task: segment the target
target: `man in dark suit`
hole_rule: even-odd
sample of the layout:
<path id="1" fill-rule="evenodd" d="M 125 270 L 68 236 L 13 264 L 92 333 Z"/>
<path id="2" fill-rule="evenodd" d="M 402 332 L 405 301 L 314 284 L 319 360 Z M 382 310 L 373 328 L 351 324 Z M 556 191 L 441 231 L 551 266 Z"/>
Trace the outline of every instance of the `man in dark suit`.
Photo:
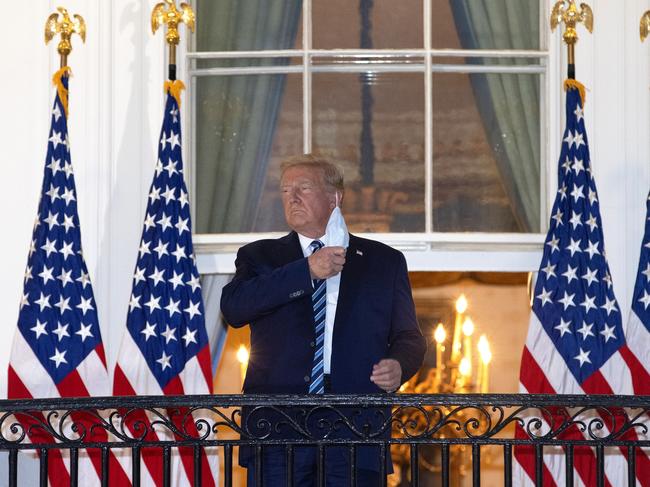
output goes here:
<path id="1" fill-rule="evenodd" d="M 329 245 L 326 229 L 331 216 L 343 194 L 343 178 L 337 167 L 326 161 L 308 155 L 285 162 L 282 167 L 281 188 L 285 218 L 292 232 L 280 239 L 256 241 L 241 248 L 237 254 L 235 278 L 223 289 L 221 305 L 226 320 L 235 327 L 251 324 L 251 351 L 243 393 L 276 393 L 297 394 L 394 392 L 419 369 L 426 349 L 426 343 L 417 324 L 405 259 L 401 253 L 379 242 L 350 236 L 348 248 Z M 359 486 L 379 485 L 379 449 L 359 448 L 357 459 L 357 478 Z M 300 448 L 296 450 L 294 480 L 298 486 L 314 485 L 316 457 L 313 448 Z M 264 485 L 284 485 L 286 472 L 284 451 L 270 449 L 264 458 Z M 332 453 L 326 461 L 326 477 L 330 486 L 348 486 L 347 456 Z M 249 468 L 249 485 L 253 485 L 254 471 L 251 454 L 242 448 L 240 463 Z M 368 424 L 373 421 L 369 411 L 360 418 Z"/>

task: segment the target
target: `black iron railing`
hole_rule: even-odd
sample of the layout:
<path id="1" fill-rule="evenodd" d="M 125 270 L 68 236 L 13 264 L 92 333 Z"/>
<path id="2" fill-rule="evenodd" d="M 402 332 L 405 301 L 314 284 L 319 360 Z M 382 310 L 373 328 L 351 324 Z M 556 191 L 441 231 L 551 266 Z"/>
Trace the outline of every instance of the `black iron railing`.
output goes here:
<path id="1" fill-rule="evenodd" d="M 63 452 L 68 458 L 71 485 L 85 485 L 79 478 L 78 465 L 81 452 L 95 452 L 102 485 L 108 485 L 112 466 L 109 456 L 116 452 L 128 455 L 133 486 L 140 484 L 144 451 L 158 455 L 163 485 L 173 485 L 170 459 L 178 447 L 192 453 L 194 485 L 200 485 L 206 473 L 202 455 L 218 455 L 224 469 L 218 485 L 233 486 L 233 455 L 235 447 L 247 447 L 251 452 L 251 464 L 258 466 L 256 480 L 261 486 L 265 450 L 272 447 L 286 453 L 287 483 L 292 483 L 294 454 L 298 448 L 313 447 L 317 452 L 316 485 L 325 485 L 327 450 L 343 446 L 349 457 L 349 476 L 354 486 L 358 457 L 362 449 L 375 448 L 381 477 L 386 486 L 386 475 L 394 464 L 403 485 L 449 485 L 455 475 L 466 473 L 478 487 L 481 480 L 481 455 L 489 449 L 492 458 L 496 448 L 504 485 L 513 485 L 513 463 L 521 464 L 538 486 L 543 484 L 546 454 L 562 460 L 565 485 L 572 485 L 577 471 L 592 467 L 599 486 L 605 483 L 606 456 L 622 455 L 623 472 L 618 472 L 632 487 L 641 467 L 636 460 L 650 444 L 649 423 L 650 396 L 482 395 L 327 395 L 319 396 L 251 395 L 159 397 L 122 397 L 0 401 L 0 450 L 8 451 L 8 485 L 24 485 L 18 477 L 18 451 L 29 450 L 38 452 L 41 484 L 46 486 L 53 450 Z"/>

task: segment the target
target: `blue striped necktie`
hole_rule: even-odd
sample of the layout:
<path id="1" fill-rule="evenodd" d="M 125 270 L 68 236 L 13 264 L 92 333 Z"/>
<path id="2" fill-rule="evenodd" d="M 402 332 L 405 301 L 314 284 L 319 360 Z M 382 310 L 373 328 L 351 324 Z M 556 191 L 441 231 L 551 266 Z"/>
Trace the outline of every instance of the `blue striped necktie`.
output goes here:
<path id="1" fill-rule="evenodd" d="M 320 394 L 324 393 L 324 364 L 323 360 L 324 350 L 324 336 L 326 316 L 326 280 L 322 279 L 314 279 L 313 282 L 314 291 L 312 295 L 312 301 L 314 317 L 315 331 L 315 341 L 313 365 L 311 373 L 311 379 L 309 387 L 309 393 L 314 394 Z M 309 245 L 313 253 L 317 251 L 323 247 L 323 242 L 316 240 Z"/>

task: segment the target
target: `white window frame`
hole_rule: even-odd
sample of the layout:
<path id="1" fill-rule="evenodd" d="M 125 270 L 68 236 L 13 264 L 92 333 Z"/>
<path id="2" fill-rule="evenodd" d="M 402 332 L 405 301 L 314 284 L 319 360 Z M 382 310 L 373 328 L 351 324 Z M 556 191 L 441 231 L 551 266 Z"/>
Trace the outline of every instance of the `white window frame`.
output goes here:
<path id="1" fill-rule="evenodd" d="M 194 209 L 196 143 L 193 130 L 195 126 L 196 82 L 200 76 L 301 73 L 303 88 L 303 149 L 305 153 L 311 152 L 312 136 L 312 77 L 314 73 L 333 72 L 357 73 L 370 71 L 362 58 L 376 57 L 382 59 L 393 57 L 423 59 L 424 63 L 403 65 L 373 63 L 371 72 L 415 72 L 424 74 L 425 110 L 425 231 L 421 233 L 375 233 L 358 235 L 386 243 L 404 252 L 411 271 L 481 271 L 532 272 L 539 268 L 545 233 L 519 233 L 433 232 L 433 129 L 432 79 L 434 73 L 503 73 L 540 75 L 540 98 L 541 130 L 540 220 L 544 225 L 548 220 L 557 182 L 556 170 L 559 153 L 561 114 L 561 44 L 559 35 L 550 35 L 548 24 L 549 0 L 540 1 L 540 45 L 547 48 L 538 51 L 516 50 L 477 50 L 435 49 L 431 47 L 431 0 L 422 0 L 424 47 L 420 49 L 312 49 L 312 0 L 303 0 L 302 48 L 285 50 L 202 52 L 180 50 L 180 78 L 190 80 L 188 104 L 182 108 L 185 122 L 187 174 Z M 194 234 L 193 239 L 200 273 L 233 273 L 236 251 L 240 246 L 255 240 L 282 236 L 284 232 L 272 233 L 220 234 Z M 196 69 L 194 60 L 248 58 L 278 58 L 301 58 L 301 64 L 282 66 Z M 519 66 L 452 64 L 435 64 L 436 57 L 474 57 L 539 59 L 539 63 Z M 337 57 L 348 59 L 359 58 L 358 64 L 314 64 L 314 60 Z"/>

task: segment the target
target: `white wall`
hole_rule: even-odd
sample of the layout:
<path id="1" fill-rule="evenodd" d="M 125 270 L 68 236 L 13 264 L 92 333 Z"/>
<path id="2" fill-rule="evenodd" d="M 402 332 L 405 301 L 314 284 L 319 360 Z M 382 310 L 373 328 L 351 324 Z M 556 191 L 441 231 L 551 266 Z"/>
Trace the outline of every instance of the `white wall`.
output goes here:
<path id="1" fill-rule="evenodd" d="M 73 41 L 74 50 L 69 59 L 73 74 L 70 84 L 70 117 L 69 126 L 72 160 L 75 172 L 84 252 L 94 287 L 103 337 L 109 363 L 115 359 L 126 317 L 126 309 L 148 190 L 153 173 L 163 108 L 164 57 L 163 38 L 161 32 L 154 38 L 150 32 L 150 13 L 154 2 L 131 0 L 66 0 L 65 5 L 69 12 L 81 14 L 85 18 L 88 31 L 85 46 L 76 35 Z M 61 2 L 37 1 L 12 3 L 13 22 L 6 24 L 6 37 L 16 49 L 8 50 L 0 80 L 3 115 L 0 119 L 0 131 L 5 142 L 0 161 L 5 175 L 0 204 L 4 211 L 5 229 L 0 240 L 0 253 L 4 270 L 0 286 L 0 398 L 6 395 L 6 371 L 12 339 L 16 326 L 22 281 L 43 172 L 50 112 L 54 94 L 50 76 L 60 67 L 55 43 L 45 46 L 43 38 L 45 19 Z"/>
<path id="2" fill-rule="evenodd" d="M 114 360 L 122 333 L 148 187 L 152 176 L 163 104 L 162 85 L 165 73 L 162 33 L 153 38 L 149 29 L 149 17 L 154 1 L 120 0 L 66 0 L 66 8 L 85 17 L 89 35 L 85 46 L 75 37 L 70 63 L 75 75 L 71 81 L 70 130 L 78 194 L 84 251 L 93 281 L 109 364 Z M 600 196 L 608 255 L 618 298 L 623 309 L 629 308 L 644 221 L 645 201 L 650 183 L 650 65 L 650 44 L 640 45 L 637 26 L 642 12 L 650 7 L 650 0 L 590 0 L 596 18 L 593 36 L 580 29 L 581 40 L 577 51 L 578 77 L 589 88 L 586 115 L 594 171 Z M 12 22 L 5 24 L 3 36 L 14 50 L 5 49 L 0 81 L 1 110 L 0 131 L 5 145 L 0 160 L 5 182 L 0 193 L 0 207 L 3 211 L 0 253 L 4 270 L 0 285 L 0 395 L 5 396 L 6 384 L 5 372 L 17 319 L 22 280 L 42 176 L 51 103 L 54 96 L 50 78 L 59 65 L 54 46 L 43 45 L 43 22 L 60 2 L 34 1 L 11 3 Z M 560 150 L 549 146 L 548 155 L 554 159 Z M 554 174 L 557 161 L 552 159 L 549 173 Z M 550 113 L 563 113 L 554 106 Z M 9 0 L 2 0 L 3 6 L 9 7 Z M 551 82 L 562 83 L 559 77 Z"/>

